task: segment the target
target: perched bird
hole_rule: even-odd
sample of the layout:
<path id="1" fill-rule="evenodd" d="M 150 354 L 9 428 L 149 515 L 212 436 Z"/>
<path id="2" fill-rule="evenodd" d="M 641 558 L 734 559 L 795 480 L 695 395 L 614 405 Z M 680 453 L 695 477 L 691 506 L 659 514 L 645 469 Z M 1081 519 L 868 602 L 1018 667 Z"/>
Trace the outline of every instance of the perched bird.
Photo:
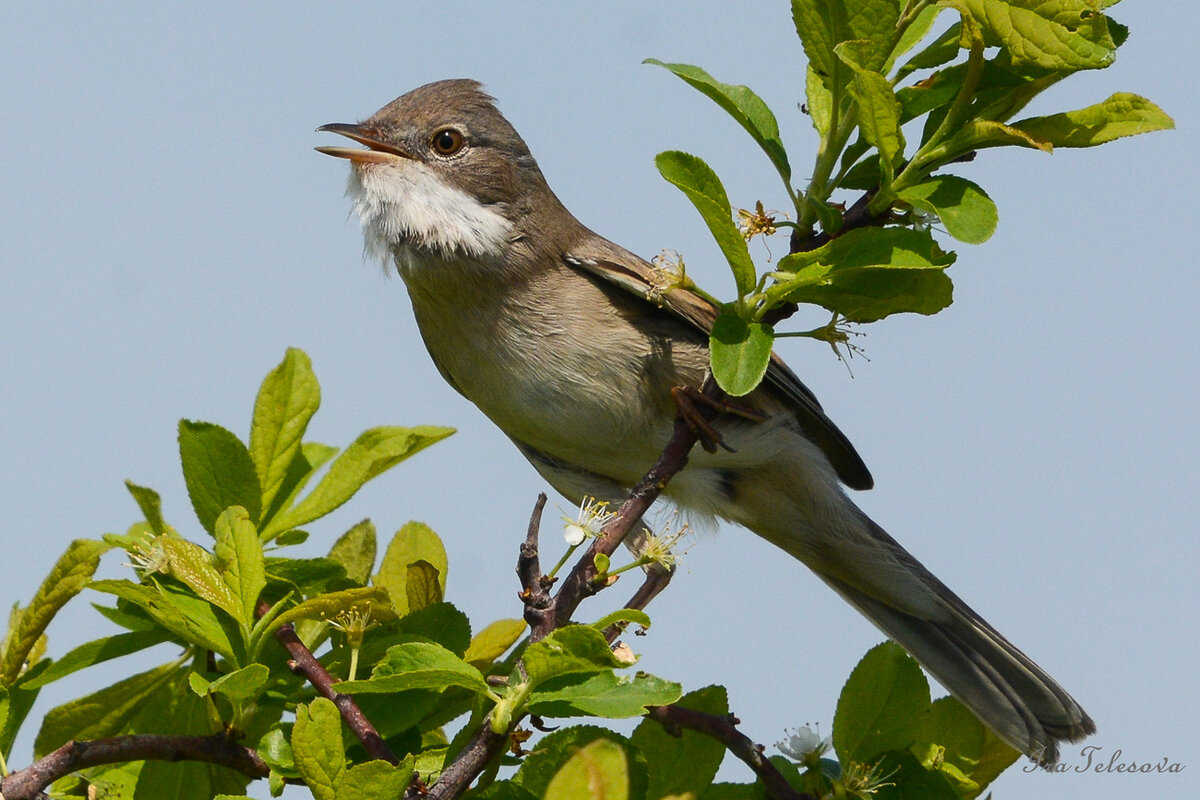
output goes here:
<path id="1" fill-rule="evenodd" d="M 406 285 L 424 343 L 443 377 L 505 432 L 545 480 L 574 503 L 588 497 L 619 502 L 655 460 L 671 435 L 676 411 L 672 387 L 701 385 L 708 362 L 708 332 L 718 310 L 710 303 L 685 289 L 666 287 L 652 265 L 583 226 L 554 195 L 522 139 L 475 80 L 445 80 L 414 89 L 359 124 L 330 124 L 318 129 L 347 136 L 366 147 L 317 147 L 352 164 L 347 193 L 363 228 L 368 253 L 394 266 Z M 1042 764 L 1056 761 L 1058 740 L 1078 740 L 1096 729 L 1090 717 L 1060 685 L 972 610 L 854 504 L 841 488 L 868 489 L 874 482 L 858 454 L 793 372 L 776 356 L 762 385 L 743 400 L 763 421 L 724 414 L 714 425 L 730 449 L 695 453 L 665 491 L 680 506 L 740 523 L 801 561 L 917 660 L 1000 737 Z"/>

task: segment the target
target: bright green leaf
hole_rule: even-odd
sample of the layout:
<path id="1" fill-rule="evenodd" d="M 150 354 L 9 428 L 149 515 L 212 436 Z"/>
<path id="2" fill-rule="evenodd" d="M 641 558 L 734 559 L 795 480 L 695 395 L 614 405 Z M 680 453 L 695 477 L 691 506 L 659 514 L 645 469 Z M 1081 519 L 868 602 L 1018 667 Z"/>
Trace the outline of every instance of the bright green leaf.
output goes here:
<path id="1" fill-rule="evenodd" d="M 34 679 L 22 681 L 22 686 L 28 689 L 38 688 L 85 668 L 148 648 L 168 640 L 168 633 L 159 629 L 145 631 L 135 631 L 116 635 L 88 642 L 73 649 L 54 662 Z"/>
<path id="2" fill-rule="evenodd" d="M 587 725 L 580 725 L 563 728 L 541 738 L 532 752 L 525 759 L 512 781 L 539 798 L 544 796 L 548 786 L 560 768 L 572 754 L 597 741 L 605 741 L 624 750 L 628 759 L 630 791 L 630 796 L 636 798 L 646 797 L 647 767 L 645 758 L 626 738 L 608 729 Z"/>
<path id="3" fill-rule="evenodd" d="M 591 676 L 571 675 L 544 682 L 529 697 L 529 710 L 539 716 L 560 718 L 564 717 L 591 716 L 617 719 L 643 715 L 648 707 L 672 704 L 682 696 L 680 684 L 640 672 L 632 676 L 619 676 L 609 670 Z"/>
<path id="4" fill-rule="evenodd" d="M 374 760 L 349 767 L 336 790 L 336 800 L 380 800 L 403 797 L 406 789 L 412 780 L 413 769 L 406 769 L 404 765 L 395 766 L 383 760 Z"/>
<path id="5" fill-rule="evenodd" d="M 785 256 L 778 262 L 777 283 L 767 291 L 772 298 L 816 304 L 856 322 L 874 321 L 894 313 L 909 312 L 932 314 L 949 306 L 953 286 L 943 270 L 954 262 L 955 254 L 943 252 L 929 233 L 896 227 L 883 228 L 867 227 L 853 230 L 812 251 Z"/>
<path id="6" fill-rule="evenodd" d="M 1009 52 L 1015 65 L 1027 65 L 1050 70 L 1073 70 L 1103 68 L 1111 64 L 1115 56 L 1115 44 L 1108 31 L 1106 17 L 1098 11 L 1094 0 L 942 0 L 943 5 L 954 7 L 971 16 L 992 42 L 997 42 Z"/>
<path id="7" fill-rule="evenodd" d="M 317 698 L 308 705 L 298 707 L 291 739 L 291 747 L 296 767 L 316 800 L 335 800 L 337 789 L 346 771 L 340 715 L 335 705 L 325 698 Z"/>
<path id="8" fill-rule="evenodd" d="M 436 584 L 440 594 L 444 597 L 448 567 L 448 561 L 443 544 L 435 532 L 425 524 L 418 522 L 408 522 L 394 535 L 381 561 L 379 572 L 375 578 L 375 584 L 386 588 L 397 614 L 402 616 L 410 609 L 408 584 L 411 566 L 420 562 L 429 563 L 437 572 Z M 430 575 L 421 571 L 412 574 L 415 580 L 426 580 Z"/>
<path id="9" fill-rule="evenodd" d="M 785 182 L 790 181 L 791 172 L 786 152 L 780 137 L 777 120 L 771 110 L 761 98 L 746 86 L 726 84 L 718 81 L 701 68 L 685 64 L 666 63 L 651 58 L 642 62 L 660 66 L 670 71 L 714 101 L 746 130 L 765 152 Z"/>
<path id="10" fill-rule="evenodd" d="M 465 614 L 450 603 L 441 602 L 429 605 L 407 614 L 397 621 L 393 629 L 394 634 L 400 636 L 421 637 L 444 647 L 462 658 L 471 642 L 471 634 L 469 621 Z"/>
<path id="11" fill-rule="evenodd" d="M 220 426 L 210 423 L 181 420 L 179 424 L 179 448 L 186 486 L 196 514 L 204 529 L 212 533 L 216 519 L 225 509 L 235 505 L 245 508 L 251 519 L 257 520 L 261 511 L 261 493 L 253 461 L 244 444 L 231 432 Z"/>
<path id="12" fill-rule="evenodd" d="M 665 151 L 656 155 L 655 162 L 660 174 L 684 193 L 700 213 L 733 272 L 739 296 L 743 296 L 753 290 L 756 282 L 756 271 L 745 240 L 732 219 L 732 208 L 725 190 L 718 176 L 701 158 L 679 151 Z"/>
<path id="13" fill-rule="evenodd" d="M 144 708 L 149 698 L 156 690 L 182 671 L 178 663 L 169 663 L 125 679 L 89 695 L 69 702 L 52 709 L 46 713 L 34 744 L 35 758 L 41 758 L 72 739 L 84 740 L 109 736 L 119 732 L 126 722 Z"/>
<path id="14" fill-rule="evenodd" d="M 603 739 L 598 739 L 574 753 L 552 778 L 542 800 L 627 800 L 629 796 L 629 770 L 625 750 L 613 742 Z"/>
<path id="15" fill-rule="evenodd" d="M 715 321 L 710 334 L 710 347 L 713 375 L 721 389 L 731 396 L 738 397 L 747 394 L 759 385 L 768 368 L 774 339 L 771 326 L 756 322 L 748 322 L 731 311 L 722 311 Z"/>
<path id="16" fill-rule="evenodd" d="M 79 539 L 72 542 L 42 583 L 27 607 L 23 608 L 4 639 L 4 650 L 0 664 L 0 685 L 10 686 L 20 673 L 49 624 L 61 608 L 87 585 L 98 566 L 100 556 L 111 548 L 107 543 L 92 540 Z"/>
<path id="17" fill-rule="evenodd" d="M 853 762 L 870 763 L 889 750 L 904 750 L 921 739 L 930 706 L 928 683 L 916 662 L 897 643 L 885 642 L 870 650 L 853 670 L 839 697 L 833 725 L 833 745 L 843 766 Z"/>
<path id="18" fill-rule="evenodd" d="M 234 617 L 248 629 L 253 626 L 258 598 L 266 583 L 262 545 L 258 537 L 255 526 L 245 511 L 239 507 L 232 507 L 223 512 L 215 524 L 215 553 L 224 583 L 237 600 L 240 614 Z"/>
<path id="19" fill-rule="evenodd" d="M 396 618 L 386 591 L 383 587 L 364 587 L 326 593 L 305 601 L 283 613 L 273 621 L 269 630 L 273 631 L 285 624 L 307 619 L 315 620 L 332 619 L 343 612 L 368 610 L 371 616 L 376 620 L 385 621 Z"/>
<path id="20" fill-rule="evenodd" d="M 880 151 L 886 182 L 890 183 L 892 171 L 898 161 L 904 155 L 905 143 L 900 126 L 901 106 L 888 79 L 883 75 L 865 66 L 873 52 L 873 43 L 866 41 L 853 41 L 840 44 L 835 48 L 836 55 L 854 71 L 854 77 L 848 88 L 858 107 L 858 123 L 864 139 Z"/>
<path id="21" fill-rule="evenodd" d="M 628 666 L 613 654 L 603 634 L 594 628 L 582 625 L 571 625 L 557 629 L 545 638 L 528 646 L 522 657 L 529 683 L 534 687 L 551 678 L 566 674 L 599 672 Z"/>
<path id="22" fill-rule="evenodd" d="M 490 624 L 472 638 L 463 658 L 477 668 L 484 669 L 507 651 L 526 631 L 526 623 L 520 619 L 500 619 Z"/>
<path id="23" fill-rule="evenodd" d="M 806 72 L 806 110 L 818 135 L 823 138 L 828 135 L 831 129 L 833 119 L 832 94 L 810 63 Z"/>
<path id="24" fill-rule="evenodd" d="M 362 586 L 366 584 L 374 567 L 377 547 L 375 526 L 368 520 L 363 520 L 352 527 L 339 537 L 329 552 L 328 558 L 345 566 L 346 577 Z"/>
<path id="25" fill-rule="evenodd" d="M 269 508 L 282 485 L 288 469 L 299 450 L 306 426 L 320 404 L 320 389 L 309 358 L 303 351 L 289 347 L 284 358 L 264 379 L 256 400 L 250 434 L 250 452 L 262 492 L 262 508 Z"/>
<path id="26" fill-rule="evenodd" d="M 441 574 L 436 567 L 424 560 L 419 560 L 408 565 L 405 586 L 407 605 L 410 612 L 419 610 L 436 603 L 440 603 L 443 599 Z"/>
<path id="27" fill-rule="evenodd" d="M 310 494 L 293 507 L 283 512 L 269 523 L 264 533 L 265 537 L 299 526 L 325 515 L 340 506 L 356 493 L 365 483 L 421 450 L 453 433 L 453 429 L 430 426 L 420 426 L 411 428 L 391 427 L 374 428 L 364 432 L 332 462 L 329 470 Z"/>
<path id="28" fill-rule="evenodd" d="M 161 513 L 161 499 L 158 493 L 152 489 L 137 485 L 126 479 L 125 486 L 137 503 L 153 533 L 157 535 L 166 532 L 167 526 Z"/>
<path id="29" fill-rule="evenodd" d="M 195 672 L 190 673 L 189 678 L 195 691 L 197 683 L 194 678 L 204 682 L 203 691 L 196 691 L 202 696 L 206 694 L 219 694 L 235 702 L 243 702 L 255 699 L 269 678 L 269 670 L 265 665 L 256 663 L 221 676 L 213 681 L 208 681 Z"/>
<path id="30" fill-rule="evenodd" d="M 631 741 L 646 757 L 649 770 L 649 790 L 646 796 L 647 800 L 656 800 L 670 796 L 686 796 L 701 797 L 714 779 L 724 757 L 725 749 L 721 742 L 695 731 L 683 730 L 677 735 L 670 734 L 660 723 L 648 719 L 641 722 L 632 734 Z M 684 695 L 674 705 L 722 717 L 729 713 L 727 693 L 723 686 L 710 686 Z"/>
<path id="31" fill-rule="evenodd" d="M 937 215 L 947 232 L 956 239 L 971 244 L 978 244 L 987 240 L 994 232 L 998 223 L 998 212 L 995 205 L 981 187 L 961 177 L 950 175 L 941 175 L 929 178 L 923 183 L 905 189 L 898 193 L 899 198 L 917 208 Z"/>
<path id="32" fill-rule="evenodd" d="M 424 642 L 409 642 L 388 648 L 386 657 L 373 667 L 371 679 L 338 683 L 338 690 L 347 693 L 387 693 L 417 689 L 442 691 L 453 686 L 461 687 L 478 694 L 485 695 L 491 692 L 479 671 L 446 648 L 436 644 Z"/>
<path id="33" fill-rule="evenodd" d="M 1101 103 L 1077 110 L 1041 117 L 1030 118 L 1013 123 L 1012 127 L 1038 140 L 1047 142 L 1056 147 L 1091 147 L 1122 137 L 1175 128 L 1174 121 L 1156 105 L 1143 97 L 1128 93 L 1116 93 Z"/>
<path id="34" fill-rule="evenodd" d="M 145 586 L 125 580 L 107 580 L 91 582 L 88 588 L 113 595 L 128 601 L 142 609 L 158 624 L 184 642 L 214 651 L 228 658 L 234 658 L 235 646 L 228 633 L 217 616 L 213 605 L 204 600 L 163 587 Z"/>
<path id="35" fill-rule="evenodd" d="M 242 606 L 239 598 L 228 586 L 213 562 L 214 556 L 199 545 L 176 536 L 165 535 L 156 540 L 155 545 L 161 546 L 167 555 L 170 574 L 180 580 L 201 598 L 223 610 L 235 620 L 240 620 Z"/>
<path id="36" fill-rule="evenodd" d="M 285 473 L 282 483 L 271 504 L 261 516 L 259 523 L 261 531 L 270 528 L 273 520 L 282 510 L 290 508 L 317 470 L 340 452 L 338 448 L 314 442 L 304 442 L 294 456 Z"/>
<path id="37" fill-rule="evenodd" d="M 643 610 L 630 608 L 622 608 L 608 614 L 591 624 L 592 627 L 600 631 L 604 631 L 615 623 L 635 624 L 644 630 L 648 630 L 651 626 L 651 619 Z"/>
<path id="38" fill-rule="evenodd" d="M 972 796 L 979 793 L 1021 756 L 1019 752 L 1001 740 L 981 723 L 960 701 L 950 696 L 933 701 L 921 740 L 944 748 L 944 762 L 958 769 L 977 785 L 978 789 Z"/>

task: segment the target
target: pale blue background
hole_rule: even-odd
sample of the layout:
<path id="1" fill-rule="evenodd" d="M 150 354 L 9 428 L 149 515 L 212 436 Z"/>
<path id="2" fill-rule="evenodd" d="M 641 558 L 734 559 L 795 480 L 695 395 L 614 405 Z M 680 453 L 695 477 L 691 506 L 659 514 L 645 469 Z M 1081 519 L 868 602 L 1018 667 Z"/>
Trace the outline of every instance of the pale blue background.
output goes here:
<path id="1" fill-rule="evenodd" d="M 642 58 L 698 63 L 723 80 L 750 84 L 775 108 L 801 180 L 815 145 L 809 122 L 796 111 L 804 65 L 785 3 L 357 4 L 348 5 L 7 4 L 0 14 L 0 255 L 3 346 L 0 350 L 0 498 L 6 603 L 27 600 L 68 539 L 122 530 L 138 516 L 120 481 L 127 477 L 162 491 L 168 519 L 197 536 L 176 460 L 175 427 L 179 417 L 216 421 L 245 436 L 256 385 L 291 344 L 310 352 L 324 389 L 311 437 L 342 446 L 368 425 L 433 423 L 457 426 L 460 433 L 381 478 L 315 533 L 307 552 L 321 553 L 342 529 L 369 515 L 386 534 L 415 517 L 442 533 L 451 555 L 450 596 L 477 623 L 520 614 L 512 565 L 540 481 L 501 434 L 439 380 L 419 341 L 401 282 L 360 261 L 361 238 L 342 196 L 346 165 L 311 151 L 334 138 L 312 132 L 321 123 L 361 119 L 402 92 L 433 79 L 468 76 L 483 80 L 527 140 L 561 199 L 589 226 L 646 256 L 674 247 L 702 281 L 723 292 L 730 286 L 696 212 L 652 167 L 655 152 L 673 147 L 700 154 L 720 172 L 735 203 L 783 206 L 773 171 L 740 129 L 702 96 Z M 1034 114 L 1087 105 L 1121 89 L 1146 94 L 1175 116 L 1180 129 L 1081 152 L 987 152 L 959 171 L 988 189 L 1001 210 L 1000 230 L 986 246 L 959 248 L 955 304 L 941 316 L 896 318 L 870 327 L 851 377 L 823 346 L 790 342 L 783 351 L 865 456 L 879 487 L 857 499 L 883 525 L 1076 694 L 1097 720 L 1103 756 L 1187 764 L 1181 776 L 1008 774 L 995 786 L 997 798 L 1180 796 L 1197 787 L 1197 449 L 1196 177 L 1198 10 L 1188 4 L 1125 3 L 1112 11 L 1134 31 L 1113 69 L 1068 80 L 1030 110 Z M 828 730 L 841 681 L 880 635 L 799 566 L 740 529 L 700 537 L 672 589 L 651 607 L 656 627 L 636 642 L 645 669 L 695 687 L 722 681 L 749 736 L 769 744 L 806 721 Z M 83 599 L 50 629 L 52 655 L 111 629 Z M 107 682 L 111 673 L 96 669 L 48 692 L 58 702 Z M 26 766 L 31 736 L 25 736 L 11 765 Z M 749 777 L 735 761 L 725 779 Z"/>

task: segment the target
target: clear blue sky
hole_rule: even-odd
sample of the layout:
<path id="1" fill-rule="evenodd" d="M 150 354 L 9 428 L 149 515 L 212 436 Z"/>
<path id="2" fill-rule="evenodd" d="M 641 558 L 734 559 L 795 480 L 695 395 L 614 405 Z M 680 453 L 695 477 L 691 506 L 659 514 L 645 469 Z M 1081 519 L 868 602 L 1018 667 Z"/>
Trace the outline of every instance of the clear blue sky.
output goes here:
<path id="1" fill-rule="evenodd" d="M 411 518 L 432 524 L 451 551 L 450 596 L 477 624 L 520 613 L 512 564 L 541 480 L 502 436 L 439 379 L 418 339 L 402 283 L 361 260 L 361 237 L 342 195 L 347 165 L 313 152 L 318 124 L 358 120 L 410 88 L 443 77 L 481 79 L 526 139 L 558 194 L 584 223 L 646 257 L 671 247 L 717 292 L 729 287 L 699 216 L 652 168 L 656 151 L 681 148 L 705 157 L 723 177 L 734 203 L 783 207 L 772 171 L 741 130 L 703 97 L 642 58 L 698 63 L 723 80 L 752 85 L 775 109 L 800 176 L 815 140 L 798 110 L 804 65 L 784 1 L 756 3 L 552 3 L 296 5 L 6 4 L 0 27 L 0 256 L 3 345 L 0 349 L 0 538 L 4 551 L 4 603 L 26 601 L 69 539 L 122 530 L 138 516 L 121 483 L 126 477 L 162 492 L 169 521 L 197 536 L 176 459 L 175 426 L 180 417 L 218 422 L 245 436 L 256 385 L 291 344 L 309 352 L 323 386 L 323 406 L 309 431 L 315 439 L 342 446 L 369 425 L 438 423 L 460 432 L 380 479 L 315 534 L 308 551 L 323 552 L 341 530 L 367 515 L 387 534 Z M 1199 11 L 1189 4 L 1122 3 L 1111 11 L 1133 31 L 1112 69 L 1071 79 L 1033 106 L 1031 114 L 1089 105 L 1120 89 L 1146 94 L 1174 116 L 1180 129 L 1077 152 L 986 152 L 960 172 L 986 187 L 1001 210 L 1000 230 L 985 246 L 959 248 L 954 306 L 939 316 L 897 318 L 869 327 L 852 375 L 819 345 L 791 343 L 782 351 L 872 467 L 878 488 L 856 498 L 870 514 L 1083 701 L 1101 729 L 1088 743 L 1139 761 L 1183 761 L 1181 776 L 1012 773 L 995 786 L 998 798 L 1182 796 L 1200 771 L 1197 737 L 1197 453 L 1200 449 L 1195 196 Z M 673 587 L 650 608 L 656 627 L 636 643 L 645 669 L 693 687 L 725 682 L 746 734 L 768 744 L 807 721 L 828 729 L 841 681 L 880 635 L 802 568 L 740 529 L 701 535 Z M 52 655 L 109 629 L 83 601 L 50 629 Z M 109 680 L 97 669 L 70 685 L 74 697 Z M 10 763 L 27 764 L 28 735 Z M 735 763 L 726 779 L 748 777 Z"/>

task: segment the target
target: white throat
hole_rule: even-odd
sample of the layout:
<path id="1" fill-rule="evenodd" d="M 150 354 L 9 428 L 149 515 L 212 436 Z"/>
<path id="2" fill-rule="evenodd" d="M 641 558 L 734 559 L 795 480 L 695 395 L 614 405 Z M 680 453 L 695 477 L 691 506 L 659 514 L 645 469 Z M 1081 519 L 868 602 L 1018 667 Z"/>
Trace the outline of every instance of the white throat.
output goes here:
<path id="1" fill-rule="evenodd" d="M 366 254 L 387 267 L 394 257 L 402 271 L 434 258 L 449 259 L 489 260 L 503 255 L 512 225 L 503 215 L 443 180 L 420 161 L 404 161 L 391 164 L 351 168 L 346 194 L 353 200 L 353 212 L 359 219 L 363 229 Z"/>

